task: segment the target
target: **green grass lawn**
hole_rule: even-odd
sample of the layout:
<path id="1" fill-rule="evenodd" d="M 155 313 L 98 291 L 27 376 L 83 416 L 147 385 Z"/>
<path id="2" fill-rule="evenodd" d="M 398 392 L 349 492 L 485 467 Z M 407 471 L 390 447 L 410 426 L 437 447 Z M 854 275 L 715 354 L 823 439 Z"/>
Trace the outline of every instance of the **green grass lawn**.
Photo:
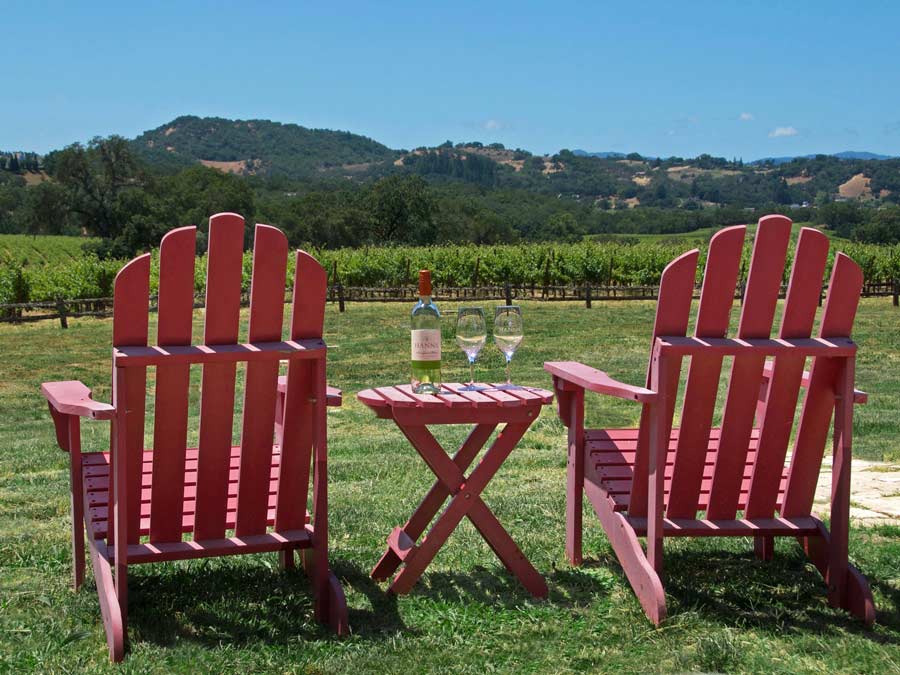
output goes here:
<path id="1" fill-rule="evenodd" d="M 565 432 L 551 408 L 546 409 L 486 491 L 483 497 L 548 582 L 550 599 L 538 603 L 516 584 L 468 522 L 461 524 L 410 595 L 396 599 L 368 577 L 393 527 L 404 522 L 432 481 L 428 471 L 391 422 L 379 420 L 355 400 L 354 393 L 365 386 L 405 380 L 408 359 L 407 306 L 351 304 L 343 315 L 328 307 L 329 381 L 345 390 L 345 406 L 329 413 L 332 564 L 348 595 L 352 636 L 339 640 L 313 621 L 308 586 L 302 572 L 279 572 L 274 554 L 135 567 L 130 574 L 130 652 L 122 668 L 110 666 L 93 580 L 77 595 L 71 589 L 67 456 L 56 447 L 47 408 L 37 389 L 43 380 L 82 379 L 101 401 L 109 398 L 109 320 L 76 319 L 65 332 L 54 322 L 0 327 L 0 574 L 0 672 L 464 672 L 574 672 L 900 673 L 900 528 L 852 529 L 850 556 L 871 582 L 879 612 L 872 630 L 827 606 L 823 582 L 792 540 L 778 543 L 773 563 L 756 561 L 749 540 L 668 540 L 665 577 L 670 617 L 659 629 L 648 623 L 592 513 L 586 513 L 585 566 L 575 570 L 564 561 Z M 575 303 L 525 303 L 526 340 L 513 362 L 514 380 L 533 385 L 550 385 L 541 363 L 562 358 L 584 360 L 623 380 L 640 383 L 645 371 L 653 303 L 597 303 L 590 311 Z M 887 299 L 863 300 L 855 334 L 861 345 L 857 385 L 871 393 L 871 403 L 857 408 L 855 450 L 859 457 L 900 461 L 900 313 Z M 620 426 L 636 422 L 637 406 L 590 398 L 588 415 L 591 425 Z M 445 330 L 445 380 L 466 378 L 465 358 L 452 346 L 450 311 Z M 109 442 L 106 422 L 83 423 L 85 450 L 103 450 Z M 478 368 L 479 379 L 502 379 L 500 354 L 490 346 Z M 443 428 L 437 434 L 441 441 L 461 441 L 463 430 Z"/>

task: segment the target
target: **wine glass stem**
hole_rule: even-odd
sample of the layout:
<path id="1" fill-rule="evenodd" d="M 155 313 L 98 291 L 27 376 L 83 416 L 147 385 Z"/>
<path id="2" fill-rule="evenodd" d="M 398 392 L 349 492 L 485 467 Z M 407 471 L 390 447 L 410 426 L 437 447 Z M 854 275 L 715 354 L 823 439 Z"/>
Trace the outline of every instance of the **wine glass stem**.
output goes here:
<path id="1" fill-rule="evenodd" d="M 470 379 L 469 384 L 470 386 L 474 385 L 474 359 L 469 357 Z"/>
<path id="2" fill-rule="evenodd" d="M 511 384 L 510 366 L 511 358 L 508 354 L 506 357 L 506 382 L 507 384 Z"/>

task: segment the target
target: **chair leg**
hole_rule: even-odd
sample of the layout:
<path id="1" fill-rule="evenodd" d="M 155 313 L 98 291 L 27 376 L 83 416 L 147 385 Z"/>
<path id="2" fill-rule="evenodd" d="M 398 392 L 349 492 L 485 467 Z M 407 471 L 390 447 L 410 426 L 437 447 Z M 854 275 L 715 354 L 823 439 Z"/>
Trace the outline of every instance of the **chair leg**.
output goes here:
<path id="1" fill-rule="evenodd" d="M 583 507 L 584 485 L 584 426 L 583 389 L 569 396 L 568 458 L 567 465 L 566 524 L 566 554 L 570 564 L 577 566 L 583 563 Z"/>
<path id="2" fill-rule="evenodd" d="M 570 445 L 567 473 L 566 518 L 566 554 L 570 564 L 577 566 L 583 563 L 583 548 L 582 544 L 583 530 L 584 461 L 583 453 L 580 448 L 574 448 Z"/>
<path id="3" fill-rule="evenodd" d="M 820 573 L 829 587 L 829 602 L 832 606 L 842 608 L 868 625 L 875 622 L 875 607 L 869 583 L 859 570 L 845 559 L 843 566 L 846 570 L 839 586 L 829 568 L 834 554 L 831 535 L 822 522 L 818 523 L 819 535 L 797 538 L 808 557 Z M 832 590 L 832 583 L 844 589 L 840 602 L 835 602 L 835 595 Z"/>
<path id="4" fill-rule="evenodd" d="M 762 535 L 754 537 L 754 553 L 759 560 L 765 561 L 769 561 L 772 559 L 774 552 L 774 537 L 766 535 Z"/>
<path id="5" fill-rule="evenodd" d="M 632 527 L 621 514 L 613 512 L 608 505 L 606 493 L 589 480 L 585 482 L 585 491 L 594 510 L 638 599 L 647 616 L 657 626 L 668 617 L 664 591 L 660 576 L 650 563 Z"/>
<path id="6" fill-rule="evenodd" d="M 299 552 L 304 571 L 312 582 L 315 596 L 316 617 L 320 622 L 328 624 L 339 637 L 349 634 L 349 624 L 346 598 L 339 580 L 329 569 L 325 582 L 322 587 L 316 586 L 316 566 L 322 564 L 322 557 L 318 555 L 314 548 L 306 548 Z M 327 567 L 327 557 L 324 562 Z"/>
<path id="7" fill-rule="evenodd" d="M 111 661 L 118 662 L 124 658 L 126 629 L 126 620 L 123 614 L 120 599 L 116 592 L 116 585 L 113 579 L 111 566 L 109 560 L 97 550 L 96 546 L 92 541 L 90 548 L 92 564 L 102 617 Z"/>
<path id="8" fill-rule="evenodd" d="M 85 537 L 82 472 L 80 442 L 80 420 L 76 415 L 68 416 L 67 430 L 69 436 L 68 443 L 69 447 L 72 532 L 73 585 L 76 592 L 83 585 L 85 570 Z"/>
<path id="9" fill-rule="evenodd" d="M 279 565 L 282 570 L 287 570 L 294 569 L 295 565 L 294 556 L 294 552 L 293 548 L 288 550 L 280 551 L 279 554 Z"/>

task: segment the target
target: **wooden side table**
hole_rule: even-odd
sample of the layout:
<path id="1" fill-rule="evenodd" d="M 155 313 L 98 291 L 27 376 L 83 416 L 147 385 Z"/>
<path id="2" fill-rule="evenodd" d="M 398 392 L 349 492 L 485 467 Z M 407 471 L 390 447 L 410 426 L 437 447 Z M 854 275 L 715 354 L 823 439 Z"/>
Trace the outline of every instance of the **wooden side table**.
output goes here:
<path id="1" fill-rule="evenodd" d="M 464 516 L 469 519 L 509 571 L 514 574 L 531 594 L 542 599 L 548 595 L 547 585 L 484 502 L 480 495 L 533 422 L 538 418 L 542 407 L 552 402 L 552 393 L 542 389 L 530 388 L 500 390 L 487 385 L 484 391 L 464 391 L 462 384 L 444 384 L 439 395 L 421 395 L 413 393 L 409 385 L 380 387 L 361 391 L 357 398 L 373 410 L 378 417 L 394 421 L 438 479 L 404 526 L 395 528 L 389 536 L 387 549 L 370 575 L 377 580 L 386 580 L 403 564 L 391 583 L 389 591 L 398 594 L 408 593 Z M 451 459 L 426 426 L 439 424 L 475 424 L 474 428 Z M 475 469 L 466 477 L 465 472 L 500 423 L 504 426 Z M 416 542 L 449 496 L 451 500 L 422 541 Z"/>

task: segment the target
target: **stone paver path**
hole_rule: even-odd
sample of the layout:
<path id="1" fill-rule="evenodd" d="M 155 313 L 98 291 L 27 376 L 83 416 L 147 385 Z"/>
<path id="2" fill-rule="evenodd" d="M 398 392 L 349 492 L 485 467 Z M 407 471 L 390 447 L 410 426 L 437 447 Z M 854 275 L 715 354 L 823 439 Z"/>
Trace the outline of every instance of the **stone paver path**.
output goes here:
<path id="1" fill-rule="evenodd" d="M 853 459 L 851 471 L 851 503 L 850 516 L 855 523 L 864 525 L 887 524 L 900 525 L 900 464 L 885 463 L 868 460 Z M 814 513 L 827 516 L 830 508 L 831 472 L 831 458 L 827 456 L 823 462 L 815 497 Z"/>

